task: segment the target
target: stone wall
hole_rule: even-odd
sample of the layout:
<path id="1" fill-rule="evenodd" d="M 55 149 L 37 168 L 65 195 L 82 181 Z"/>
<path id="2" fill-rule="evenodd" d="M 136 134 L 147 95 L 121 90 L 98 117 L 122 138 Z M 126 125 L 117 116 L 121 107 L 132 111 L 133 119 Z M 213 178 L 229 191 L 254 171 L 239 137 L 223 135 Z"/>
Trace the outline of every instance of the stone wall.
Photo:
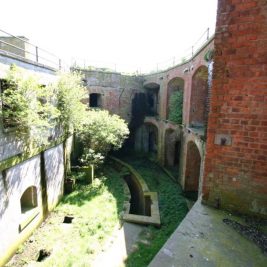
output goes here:
<path id="1" fill-rule="evenodd" d="M 40 157 L 36 156 L 22 163 L 8 169 L 1 173 L 0 178 L 0 189 L 1 193 L 0 198 L 0 230 L 1 234 L 0 253 L 0 266 L 16 248 L 18 244 L 18 240 L 23 239 L 29 234 L 29 229 L 33 229 L 39 224 L 43 217 L 42 210 L 42 202 L 40 182 L 41 182 L 40 163 Z M 20 200 L 23 193 L 29 186 L 35 186 L 37 189 L 37 206 L 36 215 L 25 229 L 21 231 L 19 229 L 21 224 L 27 219 L 22 212 Z"/>
<path id="2" fill-rule="evenodd" d="M 89 98 L 91 93 L 97 93 L 101 95 L 101 108 L 109 110 L 111 113 L 120 115 L 124 119 L 128 122 L 130 122 L 131 116 L 131 108 L 132 100 L 136 92 L 137 93 L 143 91 L 143 78 L 139 76 L 134 76 L 124 75 L 117 73 L 99 71 L 83 70 L 79 70 L 83 74 L 85 83 L 87 87 L 88 91 L 88 98 L 84 101 L 89 104 Z"/>
<path id="3" fill-rule="evenodd" d="M 14 253 L 17 248 L 32 232 L 44 219 L 48 212 L 52 210 L 58 203 L 63 194 L 64 176 L 65 167 L 64 164 L 64 157 L 63 144 L 59 144 L 20 163 L 5 169 L 0 172 L 0 229 L 1 236 L 0 251 L 0 267 Z M 37 205 L 33 207 L 26 212 L 22 211 L 22 194 L 31 187 L 35 187 L 37 196 L 36 201 Z M 32 193 L 29 197 L 31 199 Z"/>
<path id="4" fill-rule="evenodd" d="M 267 77 L 266 73 L 267 59 L 267 5 L 265 0 L 249 0 L 245 1 L 237 0 L 219 0 L 215 40 L 215 50 L 213 82 L 211 100 L 211 109 L 208 124 L 208 133 L 203 192 L 203 199 L 205 203 L 242 213 L 252 214 L 267 217 L 267 115 Z"/>
<path id="5" fill-rule="evenodd" d="M 64 157 L 63 144 L 61 144 L 53 148 L 49 149 L 44 152 L 45 172 L 45 176 L 46 184 L 48 211 L 51 211 L 58 203 L 60 199 L 63 195 L 64 177 Z"/>

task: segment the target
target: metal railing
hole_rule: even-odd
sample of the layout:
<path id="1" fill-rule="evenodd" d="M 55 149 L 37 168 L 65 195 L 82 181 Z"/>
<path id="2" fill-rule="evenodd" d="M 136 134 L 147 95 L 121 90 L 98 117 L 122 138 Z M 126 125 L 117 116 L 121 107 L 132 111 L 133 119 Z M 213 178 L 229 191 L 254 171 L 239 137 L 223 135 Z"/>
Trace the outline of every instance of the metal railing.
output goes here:
<path id="1" fill-rule="evenodd" d="M 129 64 L 125 65 L 107 62 L 99 61 L 93 61 L 85 59 L 76 59 L 72 62 L 72 66 L 78 68 L 92 70 L 99 70 L 117 72 L 125 73 L 130 74 L 148 74 L 163 71 L 170 68 L 188 61 L 196 55 L 202 47 L 210 41 L 212 37 L 210 34 L 210 30 L 208 27 L 201 35 L 193 45 L 189 47 L 178 55 L 172 57 L 164 61 L 151 64 L 143 65 L 142 67 L 138 66 L 130 66 L 132 70 L 127 73 L 125 69 L 130 67 Z"/>
<path id="2" fill-rule="evenodd" d="M 24 61 L 28 61 L 48 67 L 58 70 L 62 70 L 62 62 L 60 58 L 44 49 L 40 47 L 29 42 L 28 39 L 22 36 L 15 36 L 5 31 L 0 29 L 0 53 L 14 57 Z"/>

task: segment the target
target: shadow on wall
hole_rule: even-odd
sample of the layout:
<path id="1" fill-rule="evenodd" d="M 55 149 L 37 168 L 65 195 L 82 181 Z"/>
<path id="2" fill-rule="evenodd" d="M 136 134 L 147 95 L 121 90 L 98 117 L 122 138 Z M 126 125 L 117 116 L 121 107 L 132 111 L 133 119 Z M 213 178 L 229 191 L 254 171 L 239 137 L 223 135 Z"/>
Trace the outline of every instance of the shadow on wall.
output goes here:
<path id="1" fill-rule="evenodd" d="M 172 118 L 174 116 L 170 116 L 171 111 L 170 107 L 171 101 L 172 96 L 177 92 L 179 92 L 179 91 L 183 93 L 184 91 L 184 81 L 182 78 L 176 77 L 169 81 L 167 87 L 167 105 L 166 118 L 169 120 L 173 121 Z M 181 110 L 183 110 L 183 102 L 182 105 Z"/>
<path id="2" fill-rule="evenodd" d="M 148 123 L 145 123 L 145 124 L 138 128 L 135 134 L 135 150 L 137 151 L 154 154 L 156 157 L 158 150 L 158 130 L 156 126 L 152 124 Z"/>
<path id="3" fill-rule="evenodd" d="M 2 174 L 0 185 L 0 193 L 1 191 L 0 200 L 0 226 L 1 238 L 0 249 L 1 253 L 0 258 L 1 258 L 7 249 L 14 243 L 16 243 L 19 238 L 21 224 L 24 220 L 25 216 L 24 215 L 26 206 L 22 207 L 21 204 L 22 204 L 21 199 L 25 204 L 27 199 L 23 198 L 23 194 L 30 188 L 36 188 L 36 190 L 31 192 L 34 193 L 35 191 L 36 196 L 34 206 L 41 208 L 42 202 L 40 182 L 41 180 L 40 169 L 40 156 L 36 156 L 24 162 L 4 171 Z"/>
<path id="4" fill-rule="evenodd" d="M 205 66 L 200 66 L 195 72 L 192 78 L 192 88 L 191 93 L 190 106 L 189 123 L 190 127 L 203 127 L 205 126 L 207 122 L 208 114 L 206 107 L 208 99 L 208 68 Z"/>
<path id="5" fill-rule="evenodd" d="M 175 167 L 178 171 L 179 165 L 179 161 L 181 145 L 181 141 L 180 138 L 177 133 L 174 129 L 167 129 L 165 133 L 165 165 L 168 167 Z"/>
<path id="6" fill-rule="evenodd" d="M 64 168 L 63 149 L 63 145 L 61 144 L 44 152 L 45 166 L 45 171 L 47 190 L 47 194 L 48 210 L 50 210 L 54 208 L 58 202 L 61 196 L 62 197 L 63 196 L 64 178 Z"/>
<path id="7" fill-rule="evenodd" d="M 186 194 L 190 197 L 190 196 L 195 199 L 199 198 L 198 197 L 199 183 L 200 176 L 201 158 L 198 148 L 194 142 L 193 141 L 189 141 L 187 145 L 186 169 L 185 172 L 185 185 L 184 190 Z"/>

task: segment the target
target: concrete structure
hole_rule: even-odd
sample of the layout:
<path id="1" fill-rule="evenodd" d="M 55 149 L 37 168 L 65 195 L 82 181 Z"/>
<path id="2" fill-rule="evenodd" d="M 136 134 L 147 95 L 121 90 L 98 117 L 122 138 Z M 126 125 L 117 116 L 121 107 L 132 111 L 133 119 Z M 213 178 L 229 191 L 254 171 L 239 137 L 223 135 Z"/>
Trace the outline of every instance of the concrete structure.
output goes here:
<path id="1" fill-rule="evenodd" d="M 18 247 L 46 217 L 48 213 L 56 206 L 63 194 L 63 186 L 66 166 L 69 161 L 69 157 L 72 143 L 72 138 L 61 136 L 59 132 L 54 134 L 51 143 L 45 146 L 32 148 L 30 152 L 25 141 L 21 139 L 19 141 L 12 129 L 5 129 L 2 122 L 0 124 L 0 231 L 1 235 L 0 250 L 0 267 L 11 257 Z M 26 74 L 35 74 L 39 79 L 40 84 L 45 85 L 49 84 L 57 79 L 56 70 L 13 55 L 11 56 L 0 53 L 0 78 L 2 83 L 11 64 L 15 64 L 24 69 Z M 0 93 L 3 91 L 0 86 Z"/>
<path id="2" fill-rule="evenodd" d="M 29 50 L 29 46 L 27 42 L 30 40 L 23 36 L 18 36 L 18 38 L 14 37 L 6 36 L 0 36 L 0 50 L 4 51 L 11 55 L 16 56 L 20 58 L 30 58 L 30 55 L 25 52 Z"/>
<path id="3" fill-rule="evenodd" d="M 227 266 L 234 267 L 262 267 L 266 266 L 267 260 L 266 255 L 250 240 L 245 238 L 233 228 L 223 222 L 229 219 L 235 221 L 243 225 L 247 225 L 244 219 L 232 215 L 226 212 L 202 205 L 199 200 L 193 207 L 182 222 L 161 249 L 148 266 L 153 267 L 165 266 L 170 267 L 221 267 Z"/>

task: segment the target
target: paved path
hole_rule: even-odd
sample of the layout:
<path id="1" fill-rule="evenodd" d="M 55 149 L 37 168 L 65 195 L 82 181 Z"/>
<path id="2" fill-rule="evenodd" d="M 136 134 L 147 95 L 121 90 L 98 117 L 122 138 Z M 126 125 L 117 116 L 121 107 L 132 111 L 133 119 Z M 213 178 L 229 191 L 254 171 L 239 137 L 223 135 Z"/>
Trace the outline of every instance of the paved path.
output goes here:
<path id="1" fill-rule="evenodd" d="M 229 213 L 202 205 L 199 199 L 185 218 L 172 235 L 158 253 L 149 265 L 149 267 L 267 267 L 267 257 L 256 244 L 242 236 L 228 225 L 222 222 L 226 218 L 233 220 L 242 222 L 240 218 L 229 214 Z"/>
<path id="2" fill-rule="evenodd" d="M 127 257 L 134 249 L 134 244 L 136 244 L 139 239 L 139 236 L 143 229 L 145 229 L 145 226 L 138 225 L 125 222 L 122 227 L 116 231 L 103 249 L 102 253 L 98 254 L 95 260 L 92 265 L 94 267 L 120 267 L 124 266 L 124 261 Z"/>

